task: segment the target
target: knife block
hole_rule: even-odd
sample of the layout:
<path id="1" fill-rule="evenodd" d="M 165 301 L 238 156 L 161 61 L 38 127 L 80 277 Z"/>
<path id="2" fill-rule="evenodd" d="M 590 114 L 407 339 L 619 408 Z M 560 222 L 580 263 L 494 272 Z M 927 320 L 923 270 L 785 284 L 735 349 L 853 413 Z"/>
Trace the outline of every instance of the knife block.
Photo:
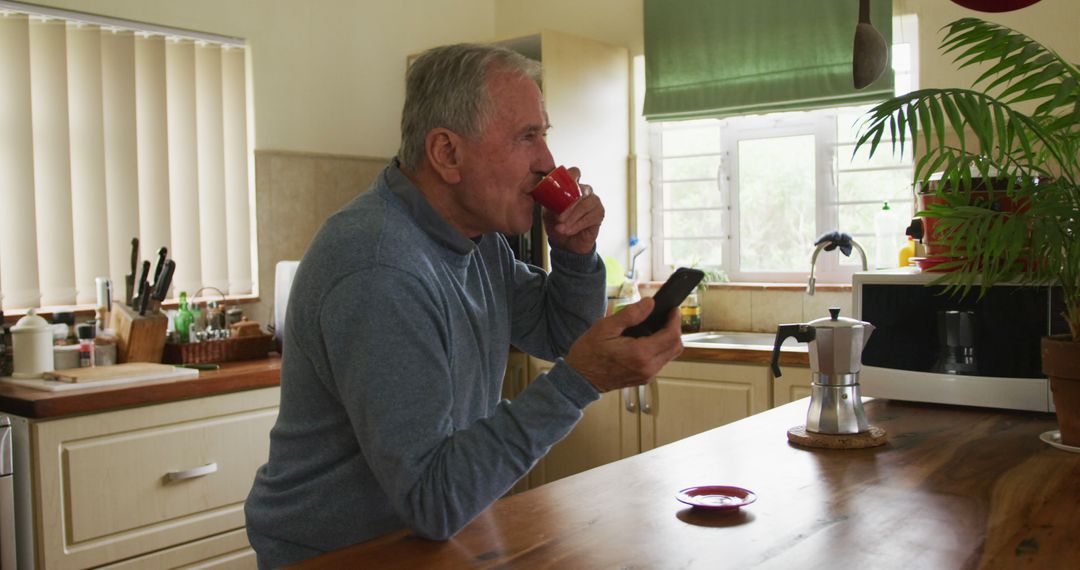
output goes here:
<path id="1" fill-rule="evenodd" d="M 116 332 L 118 338 L 117 347 L 117 361 L 121 363 L 128 362 L 145 362 L 160 363 L 164 352 L 168 322 L 168 317 L 159 311 L 140 316 L 138 312 L 120 302 L 114 302 L 112 314 L 112 327 Z"/>

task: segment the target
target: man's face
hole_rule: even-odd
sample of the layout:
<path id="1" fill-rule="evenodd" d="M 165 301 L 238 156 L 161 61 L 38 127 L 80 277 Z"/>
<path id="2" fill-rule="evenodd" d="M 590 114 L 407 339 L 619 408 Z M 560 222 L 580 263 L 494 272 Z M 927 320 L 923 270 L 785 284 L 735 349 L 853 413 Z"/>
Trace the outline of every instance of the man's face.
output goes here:
<path id="1" fill-rule="evenodd" d="M 462 179 L 456 195 L 461 216 L 457 221 L 470 237 L 493 231 L 515 234 L 526 232 L 531 226 L 534 201 L 529 193 L 540 179 L 555 166 L 546 142 L 546 132 L 549 127 L 541 93 L 535 82 L 527 77 L 516 74 L 495 72 L 488 78 L 488 92 L 491 107 L 486 129 L 477 136 L 463 143 L 464 158 L 461 169 Z"/>

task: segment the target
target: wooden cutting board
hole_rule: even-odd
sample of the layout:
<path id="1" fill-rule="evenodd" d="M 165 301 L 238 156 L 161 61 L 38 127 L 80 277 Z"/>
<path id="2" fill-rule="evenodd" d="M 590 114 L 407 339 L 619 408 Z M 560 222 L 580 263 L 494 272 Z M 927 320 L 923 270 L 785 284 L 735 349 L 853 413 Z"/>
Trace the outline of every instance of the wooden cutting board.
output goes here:
<path id="1" fill-rule="evenodd" d="M 72 383 L 82 383 L 118 380 L 140 380 L 163 379 L 189 375 L 190 371 L 170 365 L 152 363 L 134 362 L 105 366 L 67 369 L 48 372 L 42 376 L 46 379 Z"/>

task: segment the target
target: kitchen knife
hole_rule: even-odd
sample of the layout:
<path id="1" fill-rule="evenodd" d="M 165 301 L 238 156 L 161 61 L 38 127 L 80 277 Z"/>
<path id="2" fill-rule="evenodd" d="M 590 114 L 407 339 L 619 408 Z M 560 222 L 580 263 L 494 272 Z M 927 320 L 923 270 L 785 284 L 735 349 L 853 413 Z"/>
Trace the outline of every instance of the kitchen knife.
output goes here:
<path id="1" fill-rule="evenodd" d="M 148 261 L 143 261 L 142 270 L 140 275 L 139 284 L 138 297 L 134 300 L 138 303 L 133 308 L 138 308 L 140 316 L 144 314 L 147 302 L 150 294 L 148 280 L 150 268 L 150 262 Z"/>
<path id="2" fill-rule="evenodd" d="M 138 257 L 139 249 L 139 240 L 136 236 L 132 241 L 131 259 L 130 264 L 131 268 L 131 272 L 125 276 L 125 303 L 128 307 L 133 306 L 134 296 L 135 279 L 137 274 Z"/>
<path id="3" fill-rule="evenodd" d="M 166 262 L 159 279 L 152 291 L 150 308 L 152 312 L 156 312 L 160 307 L 161 303 L 165 298 L 171 285 L 171 281 L 175 270 L 176 265 L 174 260 L 170 259 Z"/>
<path id="4" fill-rule="evenodd" d="M 160 278 L 166 259 L 168 250 L 167 247 L 161 246 L 157 252 L 158 258 L 154 270 L 151 288 L 154 290 Z"/>

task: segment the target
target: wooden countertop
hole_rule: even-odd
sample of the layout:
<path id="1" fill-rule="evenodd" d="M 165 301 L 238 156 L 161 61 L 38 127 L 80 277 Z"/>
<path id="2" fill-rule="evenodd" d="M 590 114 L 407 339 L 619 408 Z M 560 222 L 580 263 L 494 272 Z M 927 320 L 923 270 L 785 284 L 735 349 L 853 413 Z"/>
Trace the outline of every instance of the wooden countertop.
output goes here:
<path id="1" fill-rule="evenodd" d="M 0 413 L 6 413 L 34 419 L 52 418 L 77 414 L 97 412 L 132 406 L 145 405 L 278 385 L 280 380 L 280 357 L 274 356 L 265 359 L 222 364 L 218 371 L 201 371 L 197 378 L 182 380 L 151 381 L 121 385 L 56 392 L 50 392 L 9 385 L 0 385 Z"/>
<path id="2" fill-rule="evenodd" d="M 804 399 L 654 450 L 500 500 L 446 543 L 419 539 L 403 531 L 306 561 L 301 568 L 371 567 L 376 568 L 753 568 L 1000 568 L 1005 567 L 1080 568 L 1080 542 L 1073 536 L 1080 525 L 1080 455 L 1053 449 L 1038 439 L 1040 433 L 1057 427 L 1054 415 L 875 400 L 865 404 L 871 422 L 888 430 L 889 444 L 865 450 L 806 450 L 787 443 L 786 429 L 804 422 L 809 400 Z M 737 485 L 757 492 L 757 502 L 733 513 L 700 512 L 674 500 L 676 492 L 688 486 Z"/>
<path id="3" fill-rule="evenodd" d="M 684 347 L 683 353 L 676 360 L 685 360 L 711 362 L 732 362 L 770 365 L 772 356 L 772 348 L 757 347 L 733 348 L 724 348 L 712 347 L 708 348 Z M 798 351 L 781 350 L 779 362 L 782 366 L 809 366 L 809 353 L 804 351 Z"/>
<path id="4" fill-rule="evenodd" d="M 223 364 L 219 371 L 201 371 L 197 379 L 139 383 L 59 392 L 49 392 L 9 385 L 0 384 L 0 412 L 35 419 L 51 418 L 84 413 L 91 413 L 132 406 L 144 405 L 277 385 L 280 379 L 280 357 L 276 355 L 265 359 Z M 686 347 L 679 359 L 712 362 L 738 362 L 768 365 L 772 350 L 757 349 L 697 348 Z M 807 353 L 783 351 L 780 360 L 782 365 L 808 365 Z"/>

